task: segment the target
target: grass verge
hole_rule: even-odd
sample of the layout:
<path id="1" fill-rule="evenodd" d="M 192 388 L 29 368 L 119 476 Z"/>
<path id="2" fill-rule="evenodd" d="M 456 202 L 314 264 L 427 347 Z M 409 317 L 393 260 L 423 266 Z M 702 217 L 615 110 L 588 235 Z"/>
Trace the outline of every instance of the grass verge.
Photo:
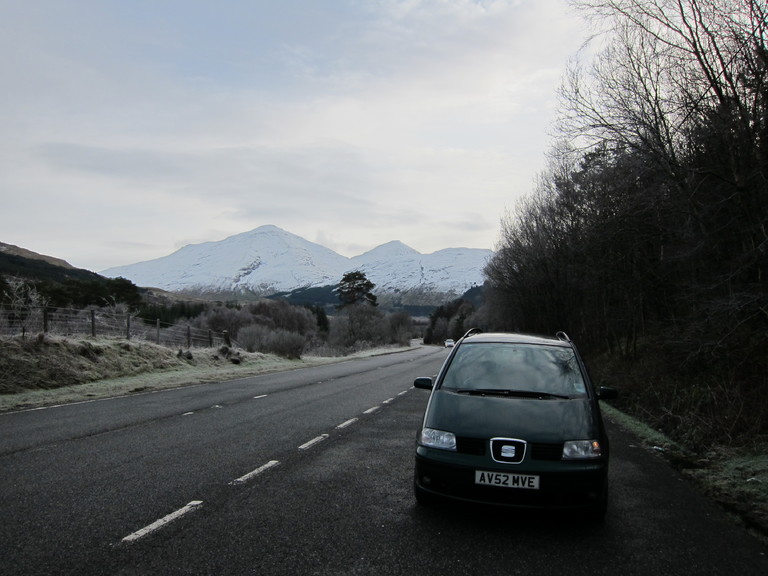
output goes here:
<path id="1" fill-rule="evenodd" d="M 670 439 L 642 422 L 602 402 L 601 406 L 603 414 L 639 438 L 646 448 L 660 453 L 682 474 L 747 527 L 760 540 L 768 546 L 768 446 L 760 445 L 745 447 L 713 446 L 709 452 L 702 454 L 692 454 Z"/>
<path id="2" fill-rule="evenodd" d="M 226 351 L 203 348 L 181 353 L 149 342 L 87 338 L 69 338 L 43 335 L 32 338 L 0 339 L 0 412 L 35 408 L 159 390 L 209 382 L 220 382 L 272 372 L 301 368 L 341 361 L 360 356 L 388 353 L 408 348 L 387 348 L 365 351 L 345 357 L 317 357 L 307 356 L 298 360 L 282 358 L 271 354 Z"/>

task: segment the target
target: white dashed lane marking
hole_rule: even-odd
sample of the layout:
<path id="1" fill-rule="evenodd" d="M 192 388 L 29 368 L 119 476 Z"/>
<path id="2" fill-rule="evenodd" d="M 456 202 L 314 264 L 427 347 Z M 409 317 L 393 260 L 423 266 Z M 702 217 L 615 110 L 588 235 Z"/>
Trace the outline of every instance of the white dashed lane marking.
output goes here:
<path id="1" fill-rule="evenodd" d="M 336 426 L 337 429 L 342 429 L 347 427 L 354 423 L 359 419 L 357 418 L 352 418 Z"/>
<path id="2" fill-rule="evenodd" d="M 178 510 L 131 534 L 121 540 L 125 543 L 131 543 L 160 529 L 203 505 L 203 501 L 195 500 Z M 275 460 L 270 461 L 256 469 L 232 481 L 229 485 L 237 485 L 245 483 L 268 470 L 279 465 L 279 461 Z M 307 450 L 328 438 L 330 434 L 322 434 L 298 447 L 299 450 Z M 396 398 L 389 398 L 380 405 L 372 407 L 364 411 L 363 414 L 371 414 L 377 411 L 384 405 L 390 404 Z M 336 430 L 348 427 L 357 422 L 359 418 L 352 418 L 336 426 Z M 183 413 L 183 416 L 194 415 L 194 411 Z M 410 390 L 405 390 L 397 394 L 398 397 L 405 394 Z M 264 398 L 268 395 L 264 394 L 252 398 L 257 399 Z M 221 409 L 222 405 L 210 406 L 214 409 Z"/>
<path id="3" fill-rule="evenodd" d="M 315 438 L 298 447 L 299 450 L 305 450 L 321 442 L 330 436 L 327 434 L 323 434 Z"/>
<path id="4" fill-rule="evenodd" d="M 236 479 L 229 484 L 234 485 L 246 483 L 246 482 L 268 470 L 278 465 L 280 461 L 272 460 L 258 468 L 241 477 Z"/>
<path id="5" fill-rule="evenodd" d="M 182 508 L 131 534 L 122 539 L 122 542 L 131 543 L 165 526 L 171 522 L 196 509 L 204 503 L 201 501 L 192 501 Z"/>

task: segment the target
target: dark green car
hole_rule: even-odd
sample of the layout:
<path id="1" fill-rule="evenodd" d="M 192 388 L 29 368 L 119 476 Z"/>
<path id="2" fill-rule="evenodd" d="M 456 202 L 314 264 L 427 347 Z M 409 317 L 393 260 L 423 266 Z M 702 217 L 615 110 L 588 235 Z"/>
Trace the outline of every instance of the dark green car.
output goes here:
<path id="1" fill-rule="evenodd" d="M 434 381 L 428 377 L 416 378 L 414 386 L 432 390 L 418 437 L 414 484 L 416 499 L 423 504 L 446 498 L 469 502 L 533 508 L 583 508 L 596 518 L 603 518 L 607 507 L 609 444 L 597 400 L 616 397 L 616 390 L 605 387 L 595 390 L 576 348 L 564 333 L 552 338 L 518 334 L 482 333 L 473 329 L 457 342 Z"/>

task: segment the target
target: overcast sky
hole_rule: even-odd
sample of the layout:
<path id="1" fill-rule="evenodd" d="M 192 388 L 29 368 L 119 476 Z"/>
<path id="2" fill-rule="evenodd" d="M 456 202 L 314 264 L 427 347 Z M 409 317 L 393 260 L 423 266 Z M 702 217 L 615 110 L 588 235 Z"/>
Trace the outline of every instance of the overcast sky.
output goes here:
<path id="1" fill-rule="evenodd" d="M 568 61 L 584 41 L 584 25 L 562 0 L 0 0 L 0 241 L 64 259 L 74 265 L 96 271 L 164 256 L 187 244 L 219 240 L 269 223 L 351 257 L 391 240 L 399 240 L 425 254 L 447 247 L 495 248 L 503 214 L 531 190 L 535 176 L 545 167 L 557 102 L 556 92 Z"/>

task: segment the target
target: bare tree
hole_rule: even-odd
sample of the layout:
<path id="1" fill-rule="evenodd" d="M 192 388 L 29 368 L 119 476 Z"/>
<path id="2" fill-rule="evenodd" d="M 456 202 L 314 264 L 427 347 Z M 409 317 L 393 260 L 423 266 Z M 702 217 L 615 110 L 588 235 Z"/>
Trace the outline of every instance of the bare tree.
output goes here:
<path id="1" fill-rule="evenodd" d="M 573 0 L 595 25 L 596 35 L 591 45 L 599 47 L 591 66 L 575 60 L 562 86 L 563 116 L 560 135 L 569 145 L 554 148 L 550 165 L 537 182 L 534 192 L 502 221 L 502 236 L 496 254 L 486 268 L 491 303 L 507 327 L 540 331 L 566 329 L 592 348 L 634 357 L 638 347 L 651 350 L 657 378 L 671 382 L 654 400 L 641 385 L 636 396 L 660 403 L 681 421 L 707 418 L 708 429 L 695 432 L 700 438 L 714 430 L 763 430 L 768 419 L 768 358 L 765 354 L 768 317 L 768 63 L 766 6 L 763 0 Z M 711 400 L 710 391 L 727 388 L 736 406 L 755 406 L 754 412 L 728 411 L 729 423 L 712 422 Z"/>
<path id="2" fill-rule="evenodd" d="M 22 336 L 25 336 L 29 328 L 36 326 L 42 328 L 42 319 L 45 308 L 48 304 L 48 299 L 42 296 L 33 284 L 21 278 L 13 276 L 4 278 L 8 289 L 3 292 L 3 303 L 10 311 L 12 324 L 16 324 L 22 329 Z"/>

